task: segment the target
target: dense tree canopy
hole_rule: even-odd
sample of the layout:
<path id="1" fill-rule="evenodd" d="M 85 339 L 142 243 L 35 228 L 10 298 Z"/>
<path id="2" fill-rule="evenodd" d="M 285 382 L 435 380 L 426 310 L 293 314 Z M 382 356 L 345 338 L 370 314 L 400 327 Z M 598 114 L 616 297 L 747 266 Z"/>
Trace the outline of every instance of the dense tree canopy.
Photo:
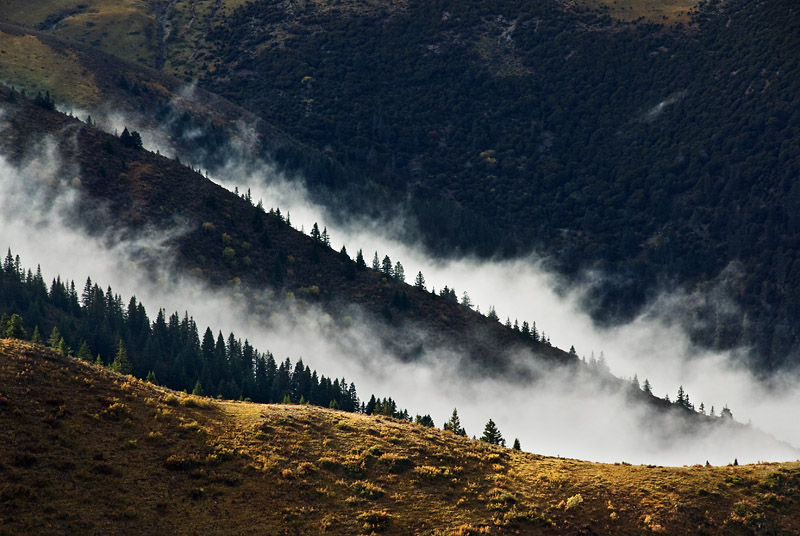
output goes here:
<path id="1" fill-rule="evenodd" d="M 348 174 L 309 174 L 315 192 L 369 183 L 408 203 L 427 244 L 438 253 L 469 250 L 485 255 L 508 254 L 533 249 L 550 256 L 553 267 L 577 279 L 588 268 L 609 275 L 587 302 L 597 318 L 610 321 L 628 317 L 661 290 L 677 282 L 709 293 L 691 305 L 698 321 L 687 325 L 696 341 L 715 348 L 749 345 L 764 367 L 778 367 L 797 352 L 800 314 L 800 195 L 798 147 L 800 109 L 793 104 L 800 89 L 800 65 L 796 60 L 800 19 L 790 16 L 792 0 L 707 2 L 702 4 L 690 28 L 614 22 L 600 11 L 567 9 L 557 1 L 527 2 L 410 1 L 404 10 L 372 11 L 369 16 L 342 9 L 287 11 L 285 3 L 270 0 L 245 4 L 213 33 L 222 62 L 200 83 L 267 117 L 335 162 Z M 738 310 L 713 299 L 721 293 L 735 301 Z M 349 208 L 373 209 L 365 196 Z"/>

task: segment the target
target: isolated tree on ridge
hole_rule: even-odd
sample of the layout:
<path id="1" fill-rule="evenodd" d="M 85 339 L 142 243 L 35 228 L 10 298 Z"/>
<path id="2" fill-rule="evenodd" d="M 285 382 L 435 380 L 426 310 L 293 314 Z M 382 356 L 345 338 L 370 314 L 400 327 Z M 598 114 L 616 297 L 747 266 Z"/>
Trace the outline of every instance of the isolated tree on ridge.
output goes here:
<path id="1" fill-rule="evenodd" d="M 444 424 L 444 430 L 448 430 L 452 432 L 457 435 L 466 436 L 466 431 L 461 425 L 456 408 L 454 408 L 453 412 L 450 419 Z"/>
<path id="2" fill-rule="evenodd" d="M 505 446 L 505 441 L 491 417 L 485 426 L 485 427 L 481 441 L 483 441 L 492 444 Z"/>

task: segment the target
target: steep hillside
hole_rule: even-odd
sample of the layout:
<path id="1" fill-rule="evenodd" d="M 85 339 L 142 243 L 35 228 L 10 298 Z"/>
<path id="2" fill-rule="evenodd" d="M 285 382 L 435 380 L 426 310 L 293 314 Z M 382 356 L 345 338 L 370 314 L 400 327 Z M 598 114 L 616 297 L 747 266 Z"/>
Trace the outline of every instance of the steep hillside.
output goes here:
<path id="1" fill-rule="evenodd" d="M 64 357 L 42 347 L 11 340 L 0 340 L 0 534 L 128 534 L 132 533 L 293 534 L 549 534 L 602 533 L 723 534 L 794 533 L 800 530 L 799 464 L 673 468 L 598 464 L 537 456 L 382 417 L 370 417 L 311 407 L 225 402 L 179 394 Z"/>
<path id="2" fill-rule="evenodd" d="M 484 253 L 535 250 L 551 255 L 558 270 L 579 278 L 587 268 L 606 274 L 590 304 L 598 318 L 613 321 L 633 315 L 641 304 L 674 283 L 703 291 L 717 283 L 741 309 L 701 298 L 691 312 L 703 320 L 700 328 L 687 322 L 697 341 L 719 349 L 753 343 L 759 366 L 778 367 L 795 361 L 798 271 L 796 237 L 799 192 L 791 177 L 797 176 L 797 109 L 793 104 L 800 75 L 794 53 L 799 33 L 789 0 L 772 0 L 759 5 L 741 1 L 707 4 L 696 14 L 691 28 L 666 29 L 649 24 L 627 25 L 590 11 L 565 11 L 556 3 L 411 2 L 403 13 L 364 17 L 316 10 L 292 11 L 282 2 L 258 2 L 239 8 L 215 34 L 224 63 L 200 83 L 283 126 L 293 135 L 372 176 L 383 185 L 413 200 L 409 205 L 434 251 L 467 249 Z"/>
<path id="3" fill-rule="evenodd" d="M 287 168 L 301 169 L 318 200 L 375 216 L 393 199 L 404 199 L 431 251 L 510 255 L 534 249 L 550 257 L 553 267 L 579 281 L 587 269 L 603 275 L 587 305 L 599 320 L 611 322 L 630 317 L 659 292 L 679 284 L 695 294 L 682 318 L 696 341 L 714 349 L 751 346 L 755 367 L 769 370 L 793 365 L 797 357 L 800 274 L 797 239 L 798 190 L 791 179 L 798 174 L 796 114 L 798 29 L 791 0 L 704 2 L 696 6 L 684 1 L 478 2 L 183 2 L 123 3 L 132 20 L 144 16 L 155 30 L 117 36 L 109 2 L 46 2 L 29 13 L 10 1 L 2 14 L 56 34 L 76 38 L 190 80 L 235 102 L 291 135 L 290 151 L 265 149 Z M 135 37 L 149 52 L 140 54 L 125 44 Z M 41 76 L 24 65 L 17 80 Z M 192 161 L 209 168 L 221 162 L 196 158 Z M 91 38 L 108 24 L 102 39 Z M 63 86 L 76 75 L 66 71 Z M 34 60 L 53 64 L 41 55 Z"/>
<path id="4" fill-rule="evenodd" d="M 1 92 L 9 103 L 2 121 L 5 134 L 0 145 L 13 161 L 22 161 L 47 135 L 56 142 L 65 162 L 65 173 L 78 173 L 67 183 L 48 186 L 41 196 L 77 193 L 76 222 L 98 236 L 133 237 L 138 231 L 158 229 L 168 237 L 173 258 L 148 259 L 161 267 L 176 264 L 178 278 L 193 275 L 219 288 L 229 288 L 256 313 L 283 309 L 287 300 L 296 305 L 319 306 L 343 323 L 366 312 L 366 320 L 386 329 L 375 330 L 397 354 L 411 360 L 439 344 L 462 354 L 467 361 L 499 375 L 508 372 L 510 351 L 527 348 L 551 364 L 575 365 L 576 357 L 508 327 L 459 304 L 456 298 L 439 296 L 358 263 L 346 252 L 339 252 L 291 227 L 282 215 L 255 205 L 253 201 L 233 194 L 180 163 L 135 147 L 125 146 L 120 139 L 96 130 L 76 119 L 55 112 L 6 90 Z"/>
<path id="5" fill-rule="evenodd" d="M 297 352 L 321 368 L 329 348 L 383 368 L 406 363 L 436 363 L 458 382 L 496 380 L 516 389 L 569 390 L 580 384 L 597 397 L 619 399 L 634 415 L 634 426 L 647 428 L 647 438 L 655 438 L 664 449 L 677 448 L 682 440 L 714 435 L 719 418 L 705 415 L 701 404 L 696 411 L 687 398 L 671 401 L 655 397 L 646 387 L 612 376 L 603 364 L 583 363 L 576 354 L 553 347 L 528 319 L 520 328 L 502 324 L 496 316 L 481 314 L 448 295 L 405 283 L 383 267 L 375 271 L 344 251 L 336 252 L 322 240 L 295 230 L 278 210 L 266 210 L 245 195 L 235 195 L 179 163 L 136 147 L 133 135 L 115 137 L 53 110 L 45 98 L 32 102 L 8 90 L 0 92 L 6 103 L 0 127 L 0 153 L 17 163 L 35 162 L 38 177 L 26 173 L 21 180 L 5 171 L 3 188 L 17 188 L 26 205 L 41 207 L 36 220 L 50 220 L 123 245 L 125 259 L 154 281 L 196 282 L 229 299 L 230 312 L 247 316 L 250 330 L 270 330 L 275 338 L 306 324 L 314 326 L 307 334 L 333 343 L 322 348 L 306 342 Z M 281 401 L 286 391 L 252 377 L 254 358 L 240 359 L 231 349 L 235 342 L 214 339 L 215 328 L 200 343 L 200 334 L 186 314 L 168 318 L 169 310 L 151 325 L 140 303 L 123 307 L 131 297 L 81 287 L 83 282 L 47 285 L 9 253 L 0 274 L 0 314 L 21 314 L 30 335 L 37 327 L 43 339 L 57 326 L 74 351 L 88 343 L 85 360 L 98 354 L 110 364 L 120 341 L 130 349 L 133 370 L 143 378 L 151 371 L 170 386 L 190 390 L 199 380 L 205 393 L 235 398 L 246 395 L 257 401 Z M 741 434 L 771 447 L 783 457 L 792 449 L 750 428 Z M 342 382 L 338 391 L 313 402 L 324 405 L 346 393 Z M 60 200 L 58 216 L 47 209 L 52 200 Z M 148 345 L 146 331 L 158 338 Z M 180 335 L 170 340 L 168 330 Z M 269 339 L 261 350 L 271 350 Z M 373 386 L 362 384 L 358 388 L 372 390 Z"/>

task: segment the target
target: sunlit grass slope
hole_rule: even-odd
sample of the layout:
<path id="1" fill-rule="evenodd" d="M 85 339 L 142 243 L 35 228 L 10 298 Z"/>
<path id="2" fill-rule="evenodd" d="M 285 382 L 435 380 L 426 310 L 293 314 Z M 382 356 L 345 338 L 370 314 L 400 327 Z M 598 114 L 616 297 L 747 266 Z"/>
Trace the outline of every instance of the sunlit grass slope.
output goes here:
<path id="1" fill-rule="evenodd" d="M 96 105 L 102 95 L 96 84 L 94 74 L 81 65 L 74 52 L 67 50 L 56 50 L 33 35 L 0 31 L 0 80 L 25 90 L 32 95 L 39 91 L 60 94 L 62 98 L 80 106 Z"/>
<path id="2" fill-rule="evenodd" d="M 753 466 L 672 468 L 601 464 L 544 457 L 494 446 L 435 429 L 389 419 L 309 407 L 214 401 L 173 392 L 60 355 L 44 347 L 0 339 L 0 534 L 367 534 L 371 533 L 449 535 L 486 534 L 718 534 L 797 533 L 800 529 L 800 464 L 762 464 Z"/>
<path id="3" fill-rule="evenodd" d="M 24 0 L 5 0 L 0 8 L 0 14 L 3 18 L 24 24 L 34 28 L 53 32 L 59 35 L 94 46 L 128 60 L 135 61 L 148 66 L 153 66 L 156 51 L 157 35 L 156 20 L 152 13 L 151 3 L 138 0 L 49 0 L 32 2 Z"/>
<path id="4" fill-rule="evenodd" d="M 594 9 L 599 9 L 604 11 L 614 18 L 619 20 L 633 22 L 641 19 L 659 24 L 689 23 L 691 19 L 691 14 L 698 4 L 698 0 L 577 0 L 578 4 Z"/>

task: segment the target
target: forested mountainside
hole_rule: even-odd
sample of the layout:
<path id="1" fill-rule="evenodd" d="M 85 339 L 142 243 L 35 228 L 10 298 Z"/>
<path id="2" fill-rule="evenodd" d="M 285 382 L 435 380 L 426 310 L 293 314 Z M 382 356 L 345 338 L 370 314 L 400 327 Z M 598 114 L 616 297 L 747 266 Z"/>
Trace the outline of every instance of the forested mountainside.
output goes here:
<path id="1" fill-rule="evenodd" d="M 720 425 L 721 419 L 706 415 L 702 404 L 696 409 L 680 387 L 676 402 L 654 396 L 648 386 L 613 377 L 604 363 L 584 362 L 574 353 L 554 347 L 531 319 L 505 326 L 493 312 L 484 315 L 464 304 L 446 287 L 435 293 L 426 288 L 421 273 L 412 284 L 405 282 L 400 260 L 393 264 L 389 258 L 368 267 L 359 251 L 352 259 L 345 249 L 336 253 L 326 242 L 326 233 L 313 230 L 309 236 L 293 228 L 278 208 L 268 210 L 248 197 L 223 189 L 190 168 L 137 146 L 138 132 L 108 135 L 85 123 L 52 110 L 52 103 L 44 97 L 31 101 L 13 91 L 0 89 L 0 96 L 5 102 L 1 148 L 13 162 L 22 163 L 29 157 L 47 158 L 35 151 L 45 137 L 60 151 L 63 166 L 37 183 L 35 197 L 46 200 L 75 196 L 75 204 L 61 207 L 63 217 L 92 235 L 134 242 L 138 232 L 164 233 L 165 248 L 135 250 L 133 257 L 143 270 L 151 269 L 155 278 L 193 278 L 229 295 L 253 316 L 303 322 L 312 316 L 330 315 L 331 330 L 346 330 L 356 321 L 387 349 L 382 363 L 388 367 L 394 358 L 410 361 L 442 351 L 455 358 L 459 377 L 494 377 L 531 386 L 553 380 L 552 372 L 563 371 L 574 381 L 588 382 L 601 392 L 621 393 L 632 406 L 656 410 L 642 419 L 678 418 L 684 434 Z M 270 359 L 239 339 L 206 330 L 202 338 L 191 317 L 160 311 L 152 322 L 135 298 L 121 297 L 90 282 L 53 281 L 49 286 L 10 252 L 5 257 L 0 285 L 0 314 L 22 316 L 28 335 L 38 331 L 41 340 L 54 339 L 54 327 L 64 338 L 63 345 L 87 359 L 100 353 L 100 363 L 111 365 L 123 344 L 134 372 L 142 378 L 151 372 L 169 387 L 191 390 L 199 383 L 201 392 L 228 397 L 246 396 L 257 401 L 281 401 L 287 394 L 268 373 Z M 328 379 L 321 392 L 290 390 L 290 401 L 308 400 L 324 405 L 334 401 L 341 409 L 357 410 L 355 388 L 342 381 Z M 292 364 L 273 360 L 288 374 Z M 313 373 L 306 368 L 298 371 L 301 379 Z M 47 202 L 32 203 L 46 211 Z M 20 195 L 31 195 L 28 186 Z M 403 413 L 396 406 L 390 414 Z M 50 340 L 57 348 L 63 341 Z"/>
<path id="2" fill-rule="evenodd" d="M 175 392 L 72 359 L 44 346 L 0 338 L 0 435 L 4 455 L 0 459 L 0 531 L 4 534 L 96 533 L 253 534 L 436 534 L 452 536 L 475 534 L 570 534 L 606 531 L 618 534 L 713 534 L 794 533 L 798 532 L 800 469 L 796 463 L 717 467 L 699 466 L 676 468 L 589 463 L 522 452 L 384 416 L 369 416 L 299 405 L 268 405 L 215 400 Z"/>
<path id="3" fill-rule="evenodd" d="M 716 282 L 726 285 L 741 309 L 735 312 L 703 302 L 696 310 L 712 327 L 696 331 L 696 339 L 717 349 L 752 344 L 762 366 L 771 367 L 794 361 L 800 301 L 798 146 L 800 71 L 796 59 L 800 30 L 791 1 L 778 0 L 760 3 L 741 1 L 703 4 L 690 26 L 667 28 L 653 24 L 626 25 L 592 11 L 566 10 L 557 2 L 409 2 L 403 10 L 365 15 L 315 9 L 290 9 L 286 2 L 254 2 L 241 7 L 215 32 L 221 64 L 201 78 L 201 84 L 280 124 L 290 133 L 407 196 L 424 235 L 434 251 L 468 250 L 491 254 L 532 249 L 551 256 L 560 271 L 578 277 L 589 268 L 607 276 L 590 301 L 599 319 L 625 318 L 655 294 L 674 284 L 701 289 Z"/>
<path id="4" fill-rule="evenodd" d="M 661 291 L 679 286 L 695 293 L 683 320 L 697 342 L 716 348 L 749 346 L 757 368 L 768 370 L 796 363 L 800 261 L 797 257 L 798 172 L 797 63 L 798 20 L 790 0 L 705 2 L 663 25 L 655 18 L 621 17 L 625 2 L 609 11 L 602 3 L 504 2 L 297 3 L 270 1 L 241 2 L 153 3 L 150 9 L 134 8 L 149 15 L 148 30 L 129 36 L 152 52 L 129 58 L 196 81 L 200 86 L 232 100 L 290 135 L 292 149 L 262 147 L 289 169 L 304 169 L 313 196 L 374 215 L 388 214 L 386 199 L 403 199 L 430 251 L 511 255 L 534 250 L 548 257 L 554 268 L 580 282 L 588 269 L 601 277 L 587 303 L 599 321 L 626 319 Z M 96 1 L 70 10 L 49 6 L 17 17 L 39 29 L 84 40 L 106 21 L 107 6 Z M 107 51 L 121 51 L 125 40 L 109 29 L 95 44 Z M 21 12 L 10 3 L 3 14 L 12 19 Z M 315 164 L 302 164 L 306 147 Z"/>
<path id="5" fill-rule="evenodd" d="M 31 101 L 9 90 L 0 90 L 5 106 L 2 146 L 13 162 L 24 162 L 47 136 L 55 142 L 75 180 L 42 184 L 43 191 L 36 193 L 46 198 L 70 192 L 78 193 L 74 222 L 99 236 L 131 237 L 143 230 L 161 229 L 172 249 L 161 258 L 151 258 L 143 251 L 141 262 L 162 267 L 176 267 L 176 279 L 190 274 L 219 288 L 229 289 L 256 313 L 283 310 L 287 304 L 319 306 L 346 323 L 366 312 L 370 320 L 386 328 L 383 342 L 409 360 L 440 343 L 499 374 L 506 372 L 507 352 L 525 348 L 554 365 L 576 363 L 578 358 L 551 346 L 543 335 L 528 329 L 536 319 L 522 319 L 525 330 L 502 325 L 496 315 L 485 316 L 460 303 L 452 290 L 442 288 L 436 295 L 412 274 L 402 275 L 402 260 L 380 255 L 378 269 L 372 268 L 376 252 L 333 251 L 322 232 L 311 237 L 293 228 L 279 207 L 266 208 L 246 195 L 234 195 L 185 165 L 139 148 L 127 130 L 118 138 L 100 131 L 83 122 L 51 110 L 52 104 L 44 98 Z"/>

